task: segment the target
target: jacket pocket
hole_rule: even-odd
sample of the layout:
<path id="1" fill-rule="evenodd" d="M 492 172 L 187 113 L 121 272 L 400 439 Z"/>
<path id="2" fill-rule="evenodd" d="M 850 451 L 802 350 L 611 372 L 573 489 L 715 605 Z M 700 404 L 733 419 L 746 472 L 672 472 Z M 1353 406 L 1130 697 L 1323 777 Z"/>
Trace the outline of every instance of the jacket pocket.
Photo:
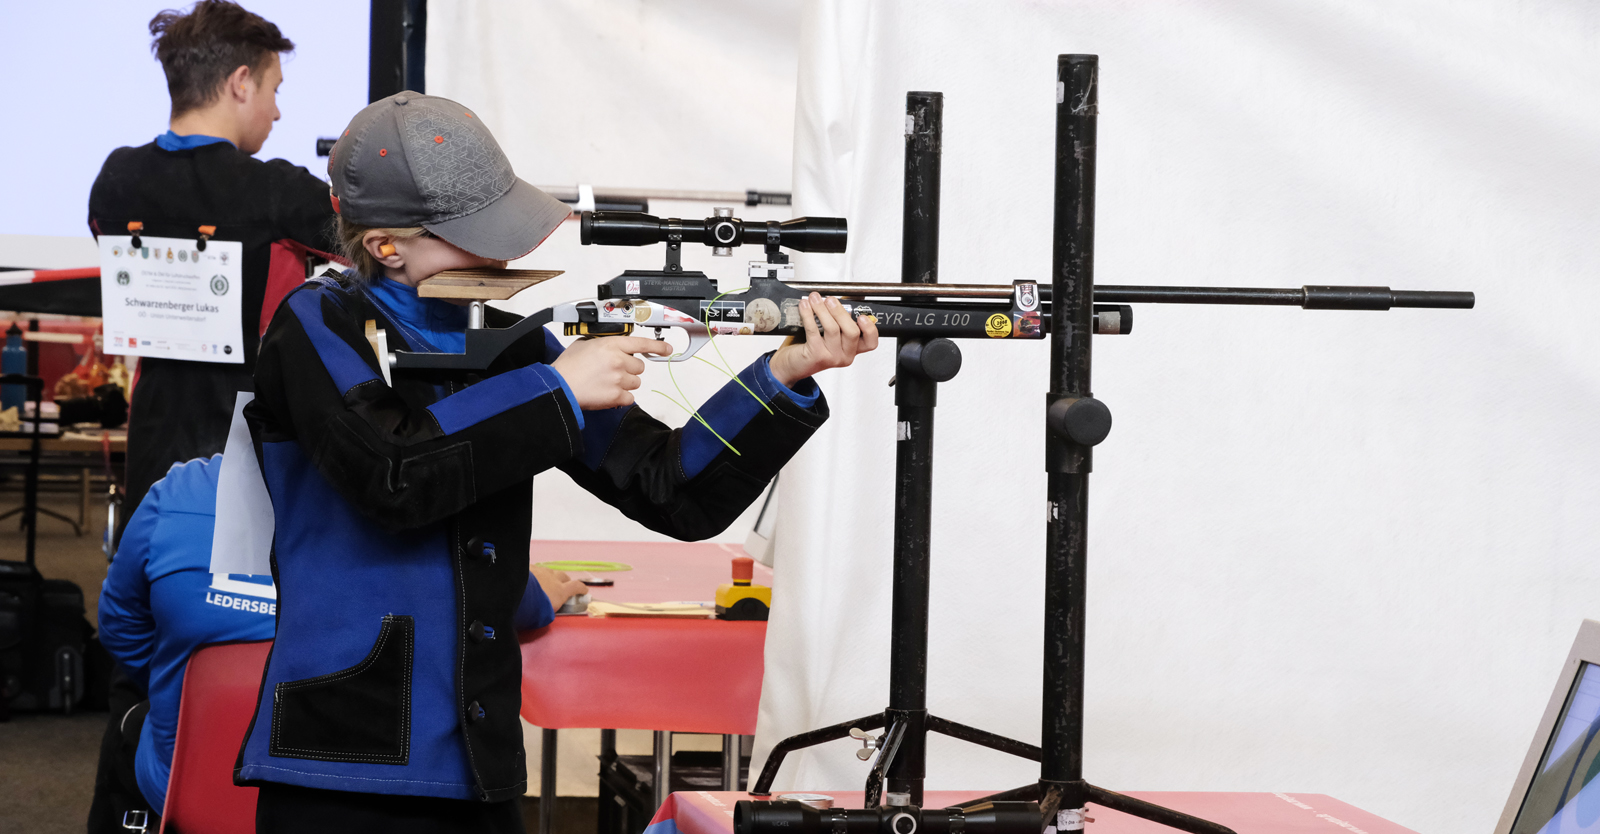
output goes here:
<path id="1" fill-rule="evenodd" d="M 408 762 L 414 629 L 411 616 L 385 615 L 377 641 L 365 659 L 351 668 L 314 678 L 278 683 L 274 691 L 273 722 L 269 752 L 271 756 L 342 762 L 404 765 Z"/>

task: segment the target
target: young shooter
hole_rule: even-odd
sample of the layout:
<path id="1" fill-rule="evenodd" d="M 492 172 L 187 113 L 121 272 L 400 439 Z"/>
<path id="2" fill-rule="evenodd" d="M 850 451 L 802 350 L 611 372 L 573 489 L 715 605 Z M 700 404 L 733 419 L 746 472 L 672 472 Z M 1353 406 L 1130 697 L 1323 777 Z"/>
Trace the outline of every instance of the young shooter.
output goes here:
<path id="1" fill-rule="evenodd" d="M 828 415 L 814 376 L 877 346 L 872 322 L 855 323 L 838 301 L 814 296 L 800 303 L 808 338 L 756 360 L 699 410 L 716 433 L 696 422 L 671 430 L 633 404 L 645 353 L 669 354 L 666 344 L 643 338 L 605 337 L 563 347 L 552 337 L 522 340 L 485 375 L 444 381 L 400 373 L 387 385 L 364 335 L 368 319 L 385 330 L 397 350 L 461 352 L 466 309 L 417 295 L 419 282 L 449 268 L 499 266 L 532 250 L 569 215 L 567 207 L 517 178 L 492 136 L 472 111 L 448 99 L 403 92 L 372 104 L 356 116 L 329 156 L 332 190 L 351 275 L 316 279 L 288 296 L 262 341 L 254 403 L 246 409 L 277 518 L 273 564 L 279 595 L 277 633 L 255 716 L 240 753 L 236 782 L 260 786 L 257 832 L 522 831 L 518 800 L 526 785 L 519 712 L 521 665 L 515 631 L 542 626 L 581 584 L 529 567 L 531 477 L 553 467 L 650 529 L 683 539 L 708 538 L 732 523 Z M 489 309 L 487 326 L 505 327 L 517 317 Z"/>

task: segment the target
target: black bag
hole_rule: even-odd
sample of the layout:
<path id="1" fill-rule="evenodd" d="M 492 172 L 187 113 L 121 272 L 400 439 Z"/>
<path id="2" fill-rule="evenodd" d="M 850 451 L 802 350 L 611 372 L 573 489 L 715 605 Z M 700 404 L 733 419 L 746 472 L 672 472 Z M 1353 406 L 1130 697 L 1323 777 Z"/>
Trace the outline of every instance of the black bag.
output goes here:
<path id="1" fill-rule="evenodd" d="M 54 710 L 69 714 L 85 699 L 85 660 L 94 631 L 86 619 L 83 591 L 71 581 L 45 579 L 31 566 L 22 562 L 0 561 L 0 712 Z"/>

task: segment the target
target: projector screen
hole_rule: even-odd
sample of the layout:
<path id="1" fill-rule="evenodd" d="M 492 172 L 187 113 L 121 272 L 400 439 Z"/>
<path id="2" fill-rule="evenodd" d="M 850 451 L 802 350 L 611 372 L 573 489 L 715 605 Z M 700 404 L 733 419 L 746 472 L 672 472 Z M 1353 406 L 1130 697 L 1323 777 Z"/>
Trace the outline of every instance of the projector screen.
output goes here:
<path id="1" fill-rule="evenodd" d="M 150 51 L 149 19 L 162 10 L 182 3 L 89 0 L 74 4 L 6 3 L 0 16 L 8 41 L 0 51 L 0 77 L 11 79 L 12 111 L 27 128 L 0 133 L 0 152 L 7 161 L 6 199 L 0 201 L 0 235 L 89 236 L 86 220 L 88 192 L 106 156 L 116 147 L 144 145 L 167 130 L 170 108 L 164 73 Z M 257 158 L 284 158 L 325 179 L 325 161 L 315 156 L 315 138 L 335 135 L 366 102 L 369 3 L 364 0 L 338 0 L 313 4 L 288 0 L 247 0 L 245 7 L 275 23 L 298 48 L 284 60 L 278 103 L 282 116 Z"/>

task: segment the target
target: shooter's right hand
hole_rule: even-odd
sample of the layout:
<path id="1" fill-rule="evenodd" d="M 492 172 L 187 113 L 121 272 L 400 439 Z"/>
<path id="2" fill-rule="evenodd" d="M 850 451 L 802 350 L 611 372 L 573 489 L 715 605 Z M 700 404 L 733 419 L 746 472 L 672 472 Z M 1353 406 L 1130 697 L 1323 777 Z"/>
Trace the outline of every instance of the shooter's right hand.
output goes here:
<path id="1" fill-rule="evenodd" d="M 664 341 L 639 337 L 608 336 L 580 340 L 569 347 L 550 365 L 564 378 L 582 410 L 600 410 L 633 404 L 634 400 L 633 390 L 641 386 L 640 376 L 646 367 L 645 362 L 633 354 L 645 353 L 665 356 L 673 353 L 673 348 Z"/>

